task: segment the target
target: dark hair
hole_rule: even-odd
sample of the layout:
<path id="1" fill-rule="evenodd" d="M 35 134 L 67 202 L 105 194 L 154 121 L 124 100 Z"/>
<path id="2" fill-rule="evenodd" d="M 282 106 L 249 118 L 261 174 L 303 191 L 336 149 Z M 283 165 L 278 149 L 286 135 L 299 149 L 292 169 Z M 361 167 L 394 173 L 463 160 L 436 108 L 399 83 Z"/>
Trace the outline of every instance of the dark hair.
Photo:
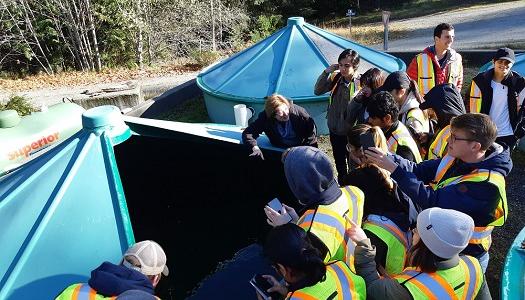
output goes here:
<path id="1" fill-rule="evenodd" d="M 382 86 L 385 80 L 385 78 L 383 74 L 380 69 L 374 67 L 369 69 L 364 73 L 361 75 L 360 80 L 360 84 L 363 86 L 369 87 L 370 89 L 375 90 L 381 86 Z"/>
<path id="2" fill-rule="evenodd" d="M 496 139 L 497 135 L 497 128 L 495 124 L 488 115 L 477 113 L 468 113 L 452 118 L 451 121 L 451 128 L 456 129 L 464 130 L 469 136 L 467 137 L 478 142 L 481 144 L 481 150 L 486 150 L 493 144 Z"/>
<path id="3" fill-rule="evenodd" d="M 454 28 L 451 24 L 447 23 L 442 23 L 438 25 L 437 25 L 434 30 L 434 37 L 436 37 L 440 38 L 443 30 L 449 31 L 454 30 Z"/>
<path id="4" fill-rule="evenodd" d="M 441 259 L 429 250 L 429 248 L 424 244 L 420 238 L 416 244 L 412 246 L 408 253 L 405 267 L 416 267 L 421 271 L 425 273 L 432 273 L 437 271 L 437 262 L 441 261 Z"/>
<path id="5" fill-rule="evenodd" d="M 346 50 L 342 51 L 338 58 L 338 62 L 339 62 L 345 58 L 349 58 L 351 61 L 352 66 L 354 70 L 357 70 L 359 66 L 360 61 L 360 57 L 357 51 L 350 49 L 344 49 Z"/>
<path id="6" fill-rule="evenodd" d="M 378 117 L 382 119 L 389 114 L 393 122 L 398 119 L 399 113 L 399 108 L 396 102 L 393 97 L 389 92 L 382 91 L 373 95 L 369 101 L 367 105 L 367 110 L 370 117 L 374 118 Z"/>
<path id="7" fill-rule="evenodd" d="M 296 283 L 290 285 L 290 290 L 295 290 L 314 285 L 321 281 L 325 281 L 326 271 L 326 266 L 319 250 L 312 245 L 311 239 L 305 230 L 293 223 L 290 223 L 275 227 L 269 232 L 264 245 L 264 254 L 274 264 L 278 263 L 291 269 L 293 273 L 301 274 L 302 278 Z"/>

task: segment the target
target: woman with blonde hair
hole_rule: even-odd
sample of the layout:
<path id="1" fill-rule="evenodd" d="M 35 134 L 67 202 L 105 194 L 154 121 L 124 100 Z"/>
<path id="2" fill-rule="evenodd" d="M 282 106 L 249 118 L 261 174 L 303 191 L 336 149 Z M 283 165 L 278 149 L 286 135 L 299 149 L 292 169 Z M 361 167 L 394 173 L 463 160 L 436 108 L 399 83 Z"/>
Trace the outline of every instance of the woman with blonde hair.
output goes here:
<path id="1" fill-rule="evenodd" d="M 406 195 L 398 188 L 397 184 L 391 179 L 388 171 L 368 162 L 365 157 L 362 142 L 367 140 L 363 136 L 373 136 L 374 146 L 380 148 L 384 151 L 388 151 L 386 139 L 381 129 L 377 126 L 373 127 L 367 124 L 361 124 L 353 127 L 348 134 L 348 150 L 350 154 L 350 159 L 359 166 L 351 171 L 345 179 L 345 184 L 355 186 L 362 190 L 365 195 L 365 200 L 363 210 L 364 221 L 363 226 L 372 243 L 377 249 L 376 262 L 381 273 L 392 274 L 401 272 L 404 266 L 406 254 L 410 246 L 410 229 L 415 222 L 417 210 Z"/>
<path id="2" fill-rule="evenodd" d="M 317 147 L 316 126 L 314 121 L 303 107 L 293 104 L 290 100 L 279 94 L 274 94 L 266 98 L 264 111 L 259 114 L 257 119 L 246 128 L 242 134 L 242 139 L 243 143 L 249 145 L 252 151 L 251 156 L 258 156 L 264 159 L 262 152 L 258 146 L 256 140 L 263 131 L 270 141 L 271 144 L 277 147 L 284 148 L 299 146 L 310 146 Z"/>

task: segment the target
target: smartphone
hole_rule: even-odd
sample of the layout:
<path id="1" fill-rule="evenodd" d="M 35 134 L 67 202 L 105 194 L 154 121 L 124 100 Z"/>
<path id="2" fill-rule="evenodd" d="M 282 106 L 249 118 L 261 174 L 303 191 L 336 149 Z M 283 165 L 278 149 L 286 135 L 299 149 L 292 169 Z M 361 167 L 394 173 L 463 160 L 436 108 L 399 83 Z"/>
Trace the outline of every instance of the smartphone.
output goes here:
<path id="1" fill-rule="evenodd" d="M 279 200 L 278 198 L 275 198 L 269 202 L 268 203 L 267 205 L 274 210 L 280 214 L 284 213 L 283 212 L 283 205 Z M 288 215 L 289 217 L 288 223 L 289 222 L 292 220 L 292 217 Z"/>
<path id="2" fill-rule="evenodd" d="M 268 289 L 272 287 L 272 284 L 265 278 L 261 275 L 260 274 L 256 274 L 250 281 L 250 283 L 261 297 L 266 300 L 271 299 L 281 299 L 282 297 L 279 293 L 275 292 L 267 292 Z"/>
<path id="3" fill-rule="evenodd" d="M 365 132 L 359 136 L 360 142 L 363 149 L 364 150 L 373 147 L 371 148 L 376 147 L 374 138 L 371 132 Z"/>

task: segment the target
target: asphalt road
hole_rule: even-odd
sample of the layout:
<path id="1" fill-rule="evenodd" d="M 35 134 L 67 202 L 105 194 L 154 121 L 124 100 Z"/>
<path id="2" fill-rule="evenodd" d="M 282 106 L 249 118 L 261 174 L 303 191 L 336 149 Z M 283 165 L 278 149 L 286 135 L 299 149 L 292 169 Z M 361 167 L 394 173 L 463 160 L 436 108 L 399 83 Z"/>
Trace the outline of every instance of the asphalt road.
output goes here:
<path id="1" fill-rule="evenodd" d="M 396 28 L 404 30 L 413 30 L 409 33 L 409 37 L 399 40 L 389 41 L 389 51 L 417 51 L 421 50 L 428 45 L 433 44 L 433 30 L 436 25 L 442 22 L 446 22 L 452 24 L 455 28 L 456 39 L 453 45 L 454 49 L 465 49 L 494 48 L 518 42 L 525 43 L 525 1 L 515 1 L 511 2 L 494 4 L 455 10 L 411 19 L 395 21 L 391 23 L 391 28 Z M 380 45 L 374 45 L 373 48 L 382 49 L 382 44 Z"/>

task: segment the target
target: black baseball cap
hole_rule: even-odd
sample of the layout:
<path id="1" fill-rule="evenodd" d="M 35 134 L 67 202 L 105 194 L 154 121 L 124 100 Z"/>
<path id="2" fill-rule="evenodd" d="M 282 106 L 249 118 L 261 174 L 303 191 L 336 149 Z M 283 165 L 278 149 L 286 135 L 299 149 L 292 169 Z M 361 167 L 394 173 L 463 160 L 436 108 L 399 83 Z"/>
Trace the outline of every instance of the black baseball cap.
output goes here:
<path id="1" fill-rule="evenodd" d="M 497 50 L 494 56 L 494 60 L 497 60 L 502 59 L 510 61 L 512 63 L 516 62 L 515 61 L 515 55 L 513 50 L 505 47 L 506 48 L 501 48 Z"/>
<path id="2" fill-rule="evenodd" d="M 384 84 L 377 90 L 381 91 L 385 91 L 389 92 L 393 90 L 402 89 L 408 89 L 410 86 L 410 79 L 405 71 L 396 71 L 391 73 L 390 73 L 385 80 Z"/>

